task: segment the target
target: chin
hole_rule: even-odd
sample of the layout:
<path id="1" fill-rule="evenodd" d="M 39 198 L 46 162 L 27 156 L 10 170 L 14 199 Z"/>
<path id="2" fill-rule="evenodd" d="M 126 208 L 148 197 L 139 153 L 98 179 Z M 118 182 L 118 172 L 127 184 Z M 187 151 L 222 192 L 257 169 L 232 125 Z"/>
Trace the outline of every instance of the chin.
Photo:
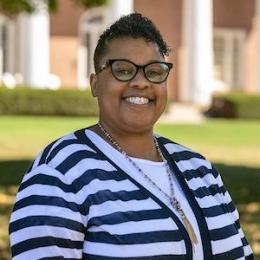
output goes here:
<path id="1" fill-rule="evenodd" d="M 134 121 L 129 122 L 129 121 L 124 124 L 127 129 L 134 133 L 140 133 L 147 132 L 152 130 L 156 121 L 152 120 L 151 121 L 141 120 L 136 120 L 133 122 Z"/>

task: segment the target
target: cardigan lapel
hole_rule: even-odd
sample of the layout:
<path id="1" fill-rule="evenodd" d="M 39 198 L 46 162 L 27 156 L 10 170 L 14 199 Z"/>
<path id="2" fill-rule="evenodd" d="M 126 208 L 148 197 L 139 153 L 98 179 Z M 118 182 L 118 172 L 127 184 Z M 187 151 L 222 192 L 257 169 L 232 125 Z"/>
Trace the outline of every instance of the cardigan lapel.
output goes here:
<path id="1" fill-rule="evenodd" d="M 85 128 L 81 130 L 77 131 L 75 135 L 76 135 L 79 140 L 83 143 L 87 144 L 89 146 L 99 154 L 102 160 L 106 160 L 117 169 L 118 173 L 123 175 L 135 185 L 140 189 L 140 191 L 149 197 L 160 206 L 164 213 L 165 214 L 172 218 L 175 223 L 178 227 L 183 237 L 187 252 L 187 260 L 191 260 L 193 255 L 192 250 L 192 246 L 191 241 L 187 232 L 184 226 L 177 216 L 173 211 L 167 204 L 166 200 L 160 198 L 154 193 L 150 191 L 142 184 L 141 177 L 137 180 L 130 175 L 131 170 L 135 170 L 129 162 L 122 157 L 123 155 L 115 149 L 108 143 L 103 143 L 103 147 L 99 147 L 98 143 L 94 144 L 90 138 L 89 138 L 85 132 Z M 114 153 L 109 152 L 104 146 L 108 146 L 110 149 L 114 149 Z M 115 155 L 117 156 L 112 156 Z"/>
<path id="2" fill-rule="evenodd" d="M 160 137 L 162 138 L 158 138 L 158 141 L 160 148 L 170 167 L 175 174 L 181 186 L 192 209 L 196 218 L 199 228 L 202 242 L 204 257 L 205 260 L 209 260 L 213 258 L 212 253 L 212 249 L 210 235 L 208 226 L 205 217 L 206 217 L 202 209 L 202 205 L 196 196 L 192 182 L 190 182 L 188 177 L 184 171 L 185 167 L 182 167 L 185 165 L 185 158 L 174 156 L 179 153 L 172 152 L 177 145 L 171 141 L 165 138 Z M 198 155 L 204 164 L 209 164 L 208 162 L 199 155 Z M 196 183 L 201 182 L 200 178 L 196 179 Z M 195 158 L 198 154 L 193 153 Z M 172 146 L 170 152 L 169 145 Z M 168 147 L 167 149 L 165 145 L 167 143 Z M 192 165 L 187 166 L 192 168 Z"/>

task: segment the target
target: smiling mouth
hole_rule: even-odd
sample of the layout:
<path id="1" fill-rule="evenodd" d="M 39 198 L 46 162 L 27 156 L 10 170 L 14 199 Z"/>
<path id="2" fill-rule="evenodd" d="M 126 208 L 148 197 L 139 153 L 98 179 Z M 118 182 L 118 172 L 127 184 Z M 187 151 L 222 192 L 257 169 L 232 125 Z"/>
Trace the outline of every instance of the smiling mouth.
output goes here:
<path id="1" fill-rule="evenodd" d="M 125 98 L 125 101 L 129 102 L 128 103 L 140 105 L 148 104 L 149 103 L 149 99 L 144 97 L 129 97 Z"/>

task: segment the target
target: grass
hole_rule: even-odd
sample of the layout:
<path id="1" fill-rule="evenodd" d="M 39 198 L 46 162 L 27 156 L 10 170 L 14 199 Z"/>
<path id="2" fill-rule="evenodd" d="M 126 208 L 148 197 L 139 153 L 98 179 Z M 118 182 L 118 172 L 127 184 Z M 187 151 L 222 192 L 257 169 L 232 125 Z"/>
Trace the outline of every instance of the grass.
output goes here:
<path id="1" fill-rule="evenodd" d="M 210 159 L 216 162 L 256 166 L 260 166 L 260 125 L 259 121 L 225 120 L 212 120 L 203 124 L 187 125 L 161 124 L 156 127 L 157 132 L 174 140 L 190 147 L 204 154 Z M 2 116 L 0 122 L 0 159 L 33 158 L 38 151 L 48 143 L 53 140 L 64 134 L 97 122 L 95 118 L 88 119 L 84 118 L 58 117 L 18 117 Z"/>
<path id="2" fill-rule="evenodd" d="M 201 153 L 209 159 L 214 162 L 218 170 L 222 173 L 222 177 L 226 186 L 230 192 L 240 212 L 242 226 L 245 231 L 250 242 L 254 249 L 255 253 L 260 256 L 260 237 L 257 231 L 260 229 L 260 189 L 258 188 L 260 181 L 260 121 L 246 121 L 238 120 L 234 121 L 220 120 L 211 120 L 201 124 L 195 125 L 165 124 L 158 124 L 155 131 L 177 142 L 188 146 Z M 19 117 L 1 116 L 0 119 L 0 259 L 5 260 L 10 259 L 10 255 L 8 249 L 8 241 L 7 228 L 9 216 L 18 186 L 24 173 L 31 161 L 42 148 L 51 141 L 65 134 L 77 129 L 82 128 L 95 123 L 97 119 L 91 118 L 37 117 Z"/>
<path id="3" fill-rule="evenodd" d="M 96 122 L 96 119 L 76 118 L 68 117 L 39 117 L 9 116 L 0 116 L 0 159 L 7 159 L 34 158 L 39 151 L 41 149 L 52 140 L 54 140 L 59 137 L 74 130 L 81 128 Z"/>
<path id="4" fill-rule="evenodd" d="M 200 152 L 212 161 L 217 162 L 239 165 L 260 166 L 260 121 L 236 120 L 210 120 L 203 124 L 187 125 L 164 124 L 156 126 L 156 130 L 164 135 L 169 137 L 177 142 L 188 146 Z"/>

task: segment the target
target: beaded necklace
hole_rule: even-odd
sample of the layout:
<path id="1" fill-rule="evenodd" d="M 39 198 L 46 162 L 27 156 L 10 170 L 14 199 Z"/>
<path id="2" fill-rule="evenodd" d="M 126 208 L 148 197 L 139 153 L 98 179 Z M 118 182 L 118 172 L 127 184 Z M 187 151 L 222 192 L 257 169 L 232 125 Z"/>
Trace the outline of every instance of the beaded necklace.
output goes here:
<path id="1" fill-rule="evenodd" d="M 138 166 L 131 158 L 112 137 L 106 129 L 102 126 L 100 122 L 98 122 L 98 126 L 102 132 L 108 139 L 116 148 L 129 162 L 144 178 L 144 179 L 148 182 L 167 198 L 172 206 L 174 207 L 179 214 L 182 220 L 188 234 L 192 243 L 194 249 L 194 245 L 198 243 L 197 237 L 191 224 L 184 212 L 179 201 L 175 197 L 173 180 L 170 168 L 160 149 L 157 139 L 154 136 L 154 143 L 157 151 L 160 158 L 164 163 L 166 168 L 167 174 L 169 180 L 171 193 L 171 196 L 169 195 L 165 192 Z"/>

